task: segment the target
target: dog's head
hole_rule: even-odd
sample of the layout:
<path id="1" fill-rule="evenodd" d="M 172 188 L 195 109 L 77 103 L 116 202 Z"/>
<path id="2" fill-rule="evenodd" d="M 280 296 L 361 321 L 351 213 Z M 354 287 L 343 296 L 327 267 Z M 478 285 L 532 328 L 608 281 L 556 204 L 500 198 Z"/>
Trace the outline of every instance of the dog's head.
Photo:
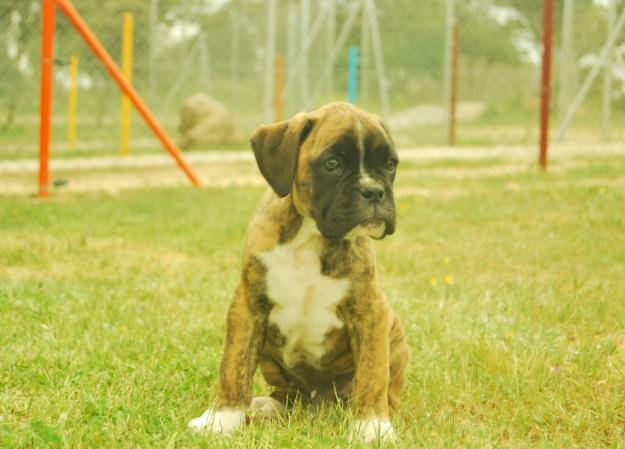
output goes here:
<path id="1" fill-rule="evenodd" d="M 388 129 L 378 116 L 368 113 L 348 103 L 335 102 L 309 113 L 299 113 L 289 120 L 259 127 L 253 135 L 251 142 L 260 171 L 278 196 L 283 197 L 291 194 L 296 207 L 301 214 L 313 218 L 323 237 L 334 240 L 365 234 L 375 238 L 381 238 L 395 231 L 395 208 L 392 190 L 398 158 Z"/>

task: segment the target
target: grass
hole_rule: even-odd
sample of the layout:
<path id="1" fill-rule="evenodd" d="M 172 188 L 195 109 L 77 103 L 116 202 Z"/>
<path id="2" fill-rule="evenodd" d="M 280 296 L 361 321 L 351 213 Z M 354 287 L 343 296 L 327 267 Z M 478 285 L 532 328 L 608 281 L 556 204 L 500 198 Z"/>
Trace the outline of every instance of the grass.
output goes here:
<path id="1" fill-rule="evenodd" d="M 454 176 L 451 164 L 447 173 L 402 165 L 398 182 L 398 234 L 377 244 L 383 288 L 407 328 L 413 355 L 404 402 L 393 420 L 403 448 L 625 448 L 625 158 L 584 159 L 544 174 L 529 168 L 518 173 L 476 177 Z M 280 422 L 254 424 L 232 438 L 196 435 L 186 431 L 186 421 L 204 411 L 212 396 L 223 339 L 225 311 L 237 277 L 246 222 L 261 194 L 261 189 L 198 190 L 180 188 L 137 191 L 116 196 L 102 194 L 60 195 L 47 202 L 17 197 L 0 199 L 0 447 L 233 448 L 331 448 L 347 446 L 348 412 L 331 407 L 318 412 L 298 408 Z M 429 194 L 418 196 L 401 193 L 415 187 Z M 258 378 L 256 392 L 267 391 Z"/>

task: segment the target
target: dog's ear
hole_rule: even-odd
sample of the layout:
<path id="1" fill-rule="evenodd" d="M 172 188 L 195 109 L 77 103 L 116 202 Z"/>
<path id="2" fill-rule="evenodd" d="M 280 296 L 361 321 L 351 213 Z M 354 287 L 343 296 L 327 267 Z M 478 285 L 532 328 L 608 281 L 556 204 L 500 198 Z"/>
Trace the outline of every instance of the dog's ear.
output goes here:
<path id="1" fill-rule="evenodd" d="M 274 124 L 261 126 L 257 128 L 251 139 L 251 143 L 258 166 L 262 174 L 278 196 L 284 197 L 290 193 L 295 176 L 300 145 L 305 141 L 314 123 L 304 111 L 295 115 L 292 119 Z"/>

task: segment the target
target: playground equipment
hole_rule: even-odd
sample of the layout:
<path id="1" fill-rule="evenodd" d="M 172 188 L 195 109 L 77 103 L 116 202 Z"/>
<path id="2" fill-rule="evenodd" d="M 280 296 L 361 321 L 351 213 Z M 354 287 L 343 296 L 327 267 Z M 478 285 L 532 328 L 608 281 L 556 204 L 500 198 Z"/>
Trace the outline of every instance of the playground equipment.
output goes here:
<path id="1" fill-rule="evenodd" d="M 68 126 L 67 133 L 68 145 L 70 149 L 75 149 L 76 145 L 76 118 L 78 102 L 78 56 L 72 55 L 70 59 L 70 64 L 69 68 L 70 80 L 68 102 Z"/>
<path id="2" fill-rule="evenodd" d="M 104 66 L 118 86 L 130 99 L 135 107 L 153 132 L 189 179 L 193 185 L 200 186 L 199 180 L 172 141 L 158 123 L 153 115 L 103 46 L 73 6 L 70 0 L 42 0 L 42 41 L 40 107 L 39 174 L 38 178 L 39 196 L 43 198 L 49 196 L 50 173 L 49 168 L 51 125 L 52 80 L 53 72 L 55 21 L 55 14 L 57 6 L 66 17 Z"/>
<path id="3" fill-rule="evenodd" d="M 121 58 L 122 64 L 121 68 L 125 78 L 129 83 L 132 83 L 133 37 L 134 19 L 132 13 L 125 13 L 123 17 L 122 34 L 122 56 Z M 128 96 L 122 93 L 120 107 L 120 153 L 125 156 L 129 154 L 131 127 L 131 105 Z"/>

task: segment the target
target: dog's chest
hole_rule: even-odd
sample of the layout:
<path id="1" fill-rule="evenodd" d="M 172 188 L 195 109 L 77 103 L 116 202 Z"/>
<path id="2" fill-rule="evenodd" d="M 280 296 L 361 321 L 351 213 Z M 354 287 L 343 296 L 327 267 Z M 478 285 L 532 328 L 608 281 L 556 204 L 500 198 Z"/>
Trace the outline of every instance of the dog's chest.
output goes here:
<path id="1" fill-rule="evenodd" d="M 281 353 L 285 362 L 289 367 L 301 361 L 316 365 L 325 352 L 324 343 L 326 334 L 333 329 L 340 328 L 344 325 L 336 314 L 336 306 L 346 296 L 350 282 L 346 279 L 336 279 L 325 276 L 321 273 L 321 262 L 319 257 L 320 241 L 315 235 L 304 241 L 300 238 L 289 244 L 279 246 L 267 252 L 263 253 L 260 257 L 267 270 L 266 277 L 267 294 L 273 306 L 268 319 L 270 324 L 275 324 L 286 339 Z"/>

